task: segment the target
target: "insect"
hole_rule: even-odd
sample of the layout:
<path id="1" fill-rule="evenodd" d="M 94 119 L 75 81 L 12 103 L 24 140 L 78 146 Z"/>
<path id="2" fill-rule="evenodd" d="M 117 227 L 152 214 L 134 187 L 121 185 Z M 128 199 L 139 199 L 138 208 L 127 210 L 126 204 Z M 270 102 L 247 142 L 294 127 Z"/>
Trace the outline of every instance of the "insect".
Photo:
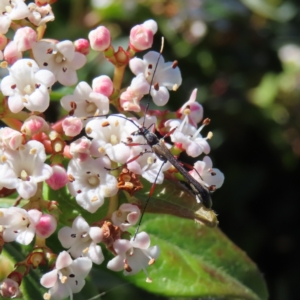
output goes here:
<path id="1" fill-rule="evenodd" d="M 143 144 L 139 143 L 135 143 L 129 138 L 127 142 L 122 142 L 128 146 L 149 146 L 150 148 L 146 149 L 137 155 L 133 157 L 126 162 L 128 164 L 136 160 L 141 156 L 147 153 L 154 153 L 162 162 L 158 172 L 157 171 L 156 177 L 150 190 L 148 198 L 143 208 L 141 216 L 135 235 L 135 237 L 139 229 L 143 216 L 154 190 L 158 177 L 162 170 L 164 165 L 168 162 L 173 165 L 184 178 L 185 179 L 185 183 L 188 187 L 191 193 L 196 197 L 197 201 L 203 204 L 206 208 L 211 209 L 212 203 L 210 192 L 210 188 L 205 186 L 194 178 L 182 165 L 173 155 L 170 151 L 165 144 L 164 139 L 172 134 L 176 129 L 176 128 L 173 129 L 163 137 L 160 138 L 154 133 L 149 129 L 153 126 L 153 124 L 148 127 L 145 126 L 146 115 L 148 110 L 149 104 L 148 103 L 145 110 L 145 117 L 143 122 L 141 125 L 137 124 L 134 120 L 129 119 L 121 115 L 117 115 L 121 118 L 125 119 L 133 124 L 138 129 L 130 134 L 133 136 L 142 136 L 145 140 L 146 143 Z M 161 50 L 155 67 L 153 71 L 148 96 L 150 95 L 151 88 L 154 80 L 154 76 L 159 60 L 161 56 L 162 50 Z M 118 169 L 123 166 L 121 166 L 107 170 L 113 170 Z M 154 84 L 154 90 L 156 84 Z M 200 179 L 202 177 L 199 175 Z"/>
<path id="2" fill-rule="evenodd" d="M 170 151 L 165 144 L 164 139 L 175 131 L 176 128 L 167 134 L 162 138 L 159 139 L 156 134 L 152 132 L 143 124 L 138 130 L 132 133 L 133 137 L 138 135 L 143 136 L 147 143 L 151 148 L 158 158 L 163 162 L 158 172 L 157 178 L 159 174 L 163 166 L 167 161 L 171 163 L 182 175 L 186 181 L 185 183 L 188 187 L 191 192 L 196 196 L 198 202 L 201 202 L 206 208 L 210 209 L 212 205 L 211 195 L 209 189 L 203 185 L 194 178 L 188 172 L 173 155 Z M 147 206 L 149 202 L 155 186 L 156 178 L 152 186 L 150 191 L 149 196 L 143 208 L 141 216 L 135 235 L 137 234 L 144 214 L 146 210 Z M 130 146 L 141 145 L 139 144 L 129 143 L 125 143 L 126 145 Z M 139 156 L 144 154 L 146 152 L 141 152 Z M 137 157 L 134 157 L 131 161 Z"/>

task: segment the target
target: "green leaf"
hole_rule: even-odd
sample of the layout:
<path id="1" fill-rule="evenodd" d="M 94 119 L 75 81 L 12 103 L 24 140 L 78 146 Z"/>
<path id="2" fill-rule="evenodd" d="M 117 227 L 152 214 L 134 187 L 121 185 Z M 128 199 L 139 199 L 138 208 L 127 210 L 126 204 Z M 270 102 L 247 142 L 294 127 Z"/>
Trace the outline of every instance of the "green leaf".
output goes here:
<path id="1" fill-rule="evenodd" d="M 142 223 L 142 229 L 151 235 L 151 245 L 159 245 L 161 251 L 161 255 L 153 266 L 149 267 L 150 277 L 154 281 L 150 284 L 145 282 L 146 276 L 142 272 L 135 276 L 128 276 L 127 280 L 151 292 L 169 296 L 196 297 L 213 297 L 213 299 L 268 299 L 268 294 L 265 282 L 262 275 L 255 264 L 251 261 L 247 255 L 235 245 L 217 228 L 209 228 L 205 226 L 197 224 L 191 221 L 169 216 L 152 216 Z"/>

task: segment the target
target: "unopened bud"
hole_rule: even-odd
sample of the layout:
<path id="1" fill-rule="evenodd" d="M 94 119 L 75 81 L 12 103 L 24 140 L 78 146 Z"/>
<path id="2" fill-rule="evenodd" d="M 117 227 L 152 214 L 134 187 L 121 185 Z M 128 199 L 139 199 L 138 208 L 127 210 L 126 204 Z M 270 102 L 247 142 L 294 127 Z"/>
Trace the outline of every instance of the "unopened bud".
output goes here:
<path id="1" fill-rule="evenodd" d="M 130 46 L 131 48 L 136 51 L 142 51 L 151 48 L 153 43 L 153 38 L 154 34 L 151 29 L 146 26 L 144 24 L 140 25 L 137 25 L 132 28 L 130 32 L 130 38 L 129 36 Z"/>
<path id="2" fill-rule="evenodd" d="M 21 292 L 19 288 L 19 284 L 15 281 L 9 278 L 5 278 L 0 284 L 0 295 L 4 298 L 18 298 L 21 296 Z"/>
<path id="3" fill-rule="evenodd" d="M 57 222 L 55 218 L 51 215 L 47 214 L 43 214 L 40 219 L 39 222 L 36 227 L 36 233 L 39 237 L 43 238 L 47 238 L 52 235 L 52 233 L 56 230 L 57 224 Z"/>
<path id="4" fill-rule="evenodd" d="M 52 166 L 53 173 L 50 178 L 46 180 L 46 182 L 53 190 L 57 190 L 61 188 L 67 184 L 69 180 L 68 177 L 66 170 L 62 167 L 58 165 L 53 165 L 55 166 Z"/>
<path id="5" fill-rule="evenodd" d="M 33 115 L 26 119 L 21 128 L 21 132 L 27 135 L 31 136 L 38 133 L 43 132 L 45 132 L 49 130 L 49 124 L 42 118 L 38 116 L 34 115 Z"/>
<path id="6" fill-rule="evenodd" d="M 36 43 L 37 39 L 37 34 L 35 30 L 34 30 L 30 27 L 20 27 L 16 32 L 14 36 L 14 42 L 16 43 L 18 51 L 19 51 L 23 52 L 33 48 L 31 47 Z"/>
<path id="7" fill-rule="evenodd" d="M 89 54 L 90 45 L 88 40 L 86 39 L 80 38 L 82 39 L 79 39 L 74 42 L 75 50 L 77 52 L 81 53 L 85 55 Z"/>
<path id="8" fill-rule="evenodd" d="M 0 139 L 5 146 L 11 148 L 9 149 L 15 150 L 22 144 L 23 138 L 22 134 L 19 132 L 8 127 L 5 127 L 0 129 Z"/>
<path id="9" fill-rule="evenodd" d="M 111 43 L 111 36 L 109 30 L 104 26 L 100 26 L 90 32 L 88 37 L 89 37 L 91 48 L 96 51 L 104 51 L 109 48 L 109 47 Z"/>
<path id="10" fill-rule="evenodd" d="M 104 95 L 108 97 L 112 95 L 113 91 L 113 83 L 111 79 L 107 76 L 106 75 L 102 75 L 102 76 L 97 77 L 93 80 L 92 85 L 93 91 Z"/>
<path id="11" fill-rule="evenodd" d="M 3 56 L 4 54 L 4 59 L 6 60 L 9 65 L 11 65 L 19 59 L 23 58 L 22 57 L 22 52 L 18 51 L 17 46 L 17 44 L 13 41 L 12 41 L 8 43 L 4 50 Z"/>
<path id="12" fill-rule="evenodd" d="M 66 135 L 70 137 L 73 137 L 77 135 L 81 132 L 83 125 L 82 126 L 82 121 L 80 118 L 74 117 L 68 117 L 64 119 L 62 123 L 63 130 Z"/>

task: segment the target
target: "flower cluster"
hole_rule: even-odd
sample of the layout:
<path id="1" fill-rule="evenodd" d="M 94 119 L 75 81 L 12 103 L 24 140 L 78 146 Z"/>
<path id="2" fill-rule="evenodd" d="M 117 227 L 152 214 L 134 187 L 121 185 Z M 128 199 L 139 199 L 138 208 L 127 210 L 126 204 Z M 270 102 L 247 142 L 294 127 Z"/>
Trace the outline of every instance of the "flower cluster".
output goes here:
<path id="1" fill-rule="evenodd" d="M 133 275 L 142 270 L 146 273 L 147 281 L 151 282 L 146 267 L 154 263 L 160 252 L 158 246 L 150 246 L 150 236 L 145 232 L 137 232 L 130 238 L 131 227 L 140 223 L 140 203 L 128 203 L 118 204 L 118 195 L 123 191 L 131 196 L 143 188 L 140 177 L 154 184 L 162 184 L 166 174 L 176 180 L 181 176 L 170 162 L 157 155 L 143 134 L 137 134 L 141 128 L 163 135 L 170 131 L 172 145 L 166 146 L 175 156 L 184 151 L 193 158 L 210 152 L 208 141 L 212 134 L 203 137 L 199 132 L 210 122 L 206 118 L 198 130 L 197 125 L 203 118 L 203 107 L 196 102 L 196 89 L 189 99 L 177 112 L 160 112 L 143 109 L 140 100 L 149 93 L 157 106 L 164 106 L 170 98 L 170 91 L 175 91 L 182 84 L 181 74 L 176 62 L 165 62 L 161 54 L 151 50 L 141 58 L 135 57 L 136 53 L 150 48 L 157 29 L 156 21 L 149 20 L 132 28 L 129 37 L 128 48 L 115 50 L 111 43 L 111 35 L 106 27 L 100 26 L 89 33 L 88 39 L 56 41 L 44 38 L 47 22 L 54 21 L 51 5 L 53 1 L 39 1 L 27 5 L 23 0 L 1 1 L 0 34 L 0 51 L 1 67 L 7 69 L 8 73 L 0 82 L 2 121 L 9 126 L 0 129 L 0 187 L 2 195 L 7 196 L 17 194 L 16 206 L 0 208 L 0 233 L 4 243 L 15 242 L 25 245 L 34 244 L 33 250 L 28 254 L 25 260 L 16 264 L 15 268 L 1 284 L 0 293 L 6 297 L 14 297 L 21 294 L 19 288 L 23 277 L 29 274 L 30 269 L 45 264 L 51 267 L 50 271 L 42 276 L 40 283 L 49 289 L 43 299 L 63 299 L 81 291 L 93 264 L 101 264 L 104 260 L 101 246 L 107 248 L 114 257 L 107 263 L 107 268 L 116 271 L 124 270 L 124 275 Z M 48 199 L 42 191 L 45 186 L 54 191 L 65 188 L 81 208 L 92 214 L 101 210 L 105 203 L 109 202 L 106 216 L 94 222 L 89 222 L 80 215 L 75 216 L 71 227 L 57 226 L 68 221 L 64 217 L 67 212 L 59 209 L 60 201 Z M 94 78 L 91 84 L 83 81 L 78 83 L 77 71 L 85 65 L 90 48 L 103 54 L 116 68 L 115 76 L 112 80 L 104 74 Z M 201 160 L 196 161 L 188 173 L 210 192 L 222 185 L 225 176 L 217 169 L 213 169 L 210 157 L 206 156 Z M 63 86 L 76 86 L 72 95 L 62 95 L 60 102 L 66 116 L 51 125 L 42 115 L 49 106 L 54 82 Z M 46 239 L 58 230 L 58 239 L 66 251 L 58 253 L 46 246 Z M 127 64 L 135 76 L 128 87 L 121 89 L 123 73 Z M 13 39 L 9 40 L 6 35 L 10 28 L 16 30 Z M 110 105 L 114 106 L 120 113 L 109 115 Z M 131 111 L 141 118 L 133 118 L 121 113 Z M 84 128 L 86 135 L 77 138 Z"/>

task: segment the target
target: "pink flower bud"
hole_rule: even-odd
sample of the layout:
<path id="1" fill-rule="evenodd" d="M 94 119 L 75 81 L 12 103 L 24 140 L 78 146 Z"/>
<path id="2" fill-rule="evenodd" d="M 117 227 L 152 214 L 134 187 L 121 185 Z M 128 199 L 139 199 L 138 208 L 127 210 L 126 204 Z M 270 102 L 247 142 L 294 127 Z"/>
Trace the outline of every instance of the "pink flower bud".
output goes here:
<path id="1" fill-rule="evenodd" d="M 149 20 L 144 23 L 140 25 L 137 25 L 132 28 L 130 32 L 130 39 L 129 37 L 130 42 L 130 46 L 133 50 L 138 51 L 142 51 L 152 47 L 153 39 L 153 37 L 157 30 L 157 26 L 156 22 L 152 20 Z"/>
<path id="2" fill-rule="evenodd" d="M 105 27 L 104 26 L 100 26 L 93 30 L 91 31 L 88 36 L 90 41 L 91 47 L 93 50 L 98 51 L 104 51 L 108 49 L 111 43 L 111 38 L 109 30 Z"/>
<path id="3" fill-rule="evenodd" d="M 152 19 L 150 19 L 146 21 L 143 23 L 143 27 L 144 26 L 149 29 L 154 33 L 152 34 L 156 34 L 158 28 L 157 23 L 157 22 Z"/>
<path id="4" fill-rule="evenodd" d="M 1 288 L 0 290 L 0 294 L 3 298 L 7 298 L 11 299 L 13 298 L 17 298 L 21 296 L 21 292 L 19 286 L 19 284 L 15 281 L 9 278 L 5 278 L 0 284 Z"/>
<path id="5" fill-rule="evenodd" d="M 1 34 L 0 35 L 0 50 L 2 50 L 6 47 L 7 43 L 7 37 L 5 35 Z"/>
<path id="6" fill-rule="evenodd" d="M 57 226 L 57 222 L 55 218 L 51 215 L 47 214 L 43 214 L 40 219 L 37 225 L 36 226 L 36 235 L 42 238 L 47 238 L 55 231 Z"/>
<path id="7" fill-rule="evenodd" d="M 23 135 L 19 132 L 8 127 L 5 127 L 0 129 L 0 142 L 1 140 L 3 144 L 13 150 L 16 150 L 22 143 L 23 139 Z"/>
<path id="8" fill-rule="evenodd" d="M 61 188 L 67 184 L 68 180 L 68 176 L 66 170 L 62 167 L 58 165 L 53 165 L 52 168 L 53 172 L 52 176 L 48 179 L 47 178 L 46 182 L 53 190 L 57 190 Z"/>
<path id="9" fill-rule="evenodd" d="M 22 58 L 22 52 L 18 51 L 17 44 L 13 41 L 12 41 L 8 43 L 4 50 L 4 58 L 7 62 L 7 63 L 11 65 L 19 59 Z"/>
<path id="10" fill-rule="evenodd" d="M 92 85 L 93 91 L 104 95 L 108 97 L 113 93 L 113 83 L 111 79 L 107 76 L 106 75 L 102 75 L 102 76 L 97 77 L 93 80 Z"/>
<path id="11" fill-rule="evenodd" d="M 90 44 L 89 46 L 89 41 L 86 39 L 80 38 L 82 39 L 79 39 L 74 42 L 75 50 L 77 52 L 81 53 L 85 55 L 89 54 Z"/>
<path id="12" fill-rule="evenodd" d="M 49 124 L 41 117 L 34 115 L 33 115 L 26 119 L 21 128 L 21 132 L 27 135 L 31 136 L 38 133 L 48 131 L 49 129 Z"/>
<path id="13" fill-rule="evenodd" d="M 36 31 L 29 27 L 22 27 L 17 30 L 14 36 L 14 41 L 17 45 L 18 50 L 22 52 L 27 50 L 31 49 L 33 44 L 35 44 L 37 40 L 37 36 Z"/>
<path id="14" fill-rule="evenodd" d="M 66 135 L 70 137 L 73 137 L 79 134 L 83 128 L 82 121 L 80 118 L 74 117 L 68 117 L 64 119 L 62 123 L 63 130 Z"/>
<path id="15" fill-rule="evenodd" d="M 85 137 L 81 137 L 83 138 L 78 139 L 75 141 L 71 143 L 70 148 L 70 152 L 73 156 L 79 153 L 89 154 L 90 152 L 91 140 Z"/>

